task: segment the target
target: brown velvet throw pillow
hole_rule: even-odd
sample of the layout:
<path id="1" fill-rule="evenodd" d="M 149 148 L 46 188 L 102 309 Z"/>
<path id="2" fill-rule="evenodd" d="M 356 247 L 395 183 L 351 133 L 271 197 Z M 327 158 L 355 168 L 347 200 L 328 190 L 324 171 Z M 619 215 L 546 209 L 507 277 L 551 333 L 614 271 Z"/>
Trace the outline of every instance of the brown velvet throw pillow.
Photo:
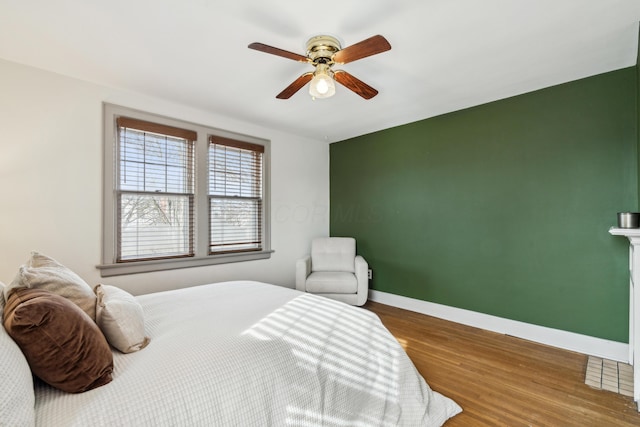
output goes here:
<path id="1" fill-rule="evenodd" d="M 86 391 L 108 383 L 112 380 L 113 356 L 110 347 L 101 331 L 91 318 L 79 307 L 65 298 L 43 289 L 17 288 L 10 293 L 6 302 L 3 322 L 6 330 L 23 352 L 34 374 L 50 385 L 66 392 L 75 393 Z"/>

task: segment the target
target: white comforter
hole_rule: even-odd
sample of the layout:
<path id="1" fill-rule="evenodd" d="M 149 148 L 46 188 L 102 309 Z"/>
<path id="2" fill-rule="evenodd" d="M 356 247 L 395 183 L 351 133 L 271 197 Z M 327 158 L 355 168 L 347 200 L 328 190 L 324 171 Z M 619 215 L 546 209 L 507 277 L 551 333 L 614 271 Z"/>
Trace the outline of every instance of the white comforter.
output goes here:
<path id="1" fill-rule="evenodd" d="M 375 315 L 367 311 L 323 298 L 268 284 L 242 281 L 221 283 L 153 294 L 137 297 L 144 308 L 146 331 L 151 338 L 149 346 L 135 354 L 114 353 L 114 377 L 111 383 L 83 394 L 67 394 L 40 383 L 36 384 L 36 414 L 38 426 L 390 426 L 402 425 L 437 426 L 461 410 L 453 401 L 431 390 L 417 371 L 404 351 Z"/>

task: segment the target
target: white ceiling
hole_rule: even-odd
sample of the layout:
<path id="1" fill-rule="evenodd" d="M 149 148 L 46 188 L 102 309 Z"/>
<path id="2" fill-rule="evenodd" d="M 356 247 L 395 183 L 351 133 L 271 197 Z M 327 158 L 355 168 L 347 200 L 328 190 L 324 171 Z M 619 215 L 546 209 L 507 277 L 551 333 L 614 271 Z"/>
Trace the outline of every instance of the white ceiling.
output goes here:
<path id="1" fill-rule="evenodd" d="M 301 0 L 0 0 L 0 57 L 88 81 L 142 93 L 287 132 L 332 142 L 636 64 L 640 0 L 325 0 L 316 2 Z M 305 87 L 288 100 L 278 100 L 274 96 L 304 72 L 312 70 L 309 65 L 248 49 L 249 42 L 260 42 L 304 55 L 306 39 L 317 34 L 336 35 L 345 47 L 379 33 L 387 38 L 393 50 L 339 67 L 379 90 L 380 94 L 368 102 L 338 84 L 334 98 L 312 101 Z"/>

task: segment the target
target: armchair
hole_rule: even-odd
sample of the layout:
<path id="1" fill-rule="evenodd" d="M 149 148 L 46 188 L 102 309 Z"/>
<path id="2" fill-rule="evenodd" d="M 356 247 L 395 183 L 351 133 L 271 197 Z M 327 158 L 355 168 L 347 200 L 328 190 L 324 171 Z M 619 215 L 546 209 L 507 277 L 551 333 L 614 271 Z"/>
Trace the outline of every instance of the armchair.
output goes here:
<path id="1" fill-rule="evenodd" d="M 311 254 L 297 261 L 296 266 L 296 290 L 317 294 L 353 305 L 362 306 L 368 299 L 368 264 L 362 256 L 356 256 L 356 243 L 354 238 L 344 237 L 328 237 L 313 239 L 311 247 Z"/>

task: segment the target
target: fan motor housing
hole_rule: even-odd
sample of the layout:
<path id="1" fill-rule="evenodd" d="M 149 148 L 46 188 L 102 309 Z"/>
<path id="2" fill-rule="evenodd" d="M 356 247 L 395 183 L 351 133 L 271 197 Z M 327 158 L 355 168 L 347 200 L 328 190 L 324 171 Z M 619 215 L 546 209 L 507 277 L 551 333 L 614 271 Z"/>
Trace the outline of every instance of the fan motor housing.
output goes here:
<path id="1" fill-rule="evenodd" d="M 333 63 L 332 56 L 341 49 L 340 42 L 334 37 L 326 35 L 320 35 L 312 37 L 308 40 L 306 46 L 308 58 L 314 63 L 319 64 L 317 63 L 329 64 Z"/>

